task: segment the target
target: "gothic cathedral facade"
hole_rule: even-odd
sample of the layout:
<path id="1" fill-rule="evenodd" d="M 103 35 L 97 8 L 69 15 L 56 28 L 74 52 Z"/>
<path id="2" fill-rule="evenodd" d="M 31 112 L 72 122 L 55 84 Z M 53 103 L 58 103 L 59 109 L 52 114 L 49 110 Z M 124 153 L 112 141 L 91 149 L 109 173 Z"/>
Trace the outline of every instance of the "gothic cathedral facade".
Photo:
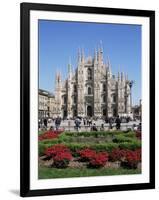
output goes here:
<path id="1" fill-rule="evenodd" d="M 117 78 L 112 74 L 111 69 L 111 65 L 109 59 L 104 64 L 103 54 L 103 50 L 101 46 L 94 54 L 94 57 L 85 57 L 83 50 L 79 50 L 78 55 L 78 62 L 76 70 L 72 72 L 72 67 L 70 63 L 68 66 L 68 76 L 66 80 L 62 81 L 61 74 L 59 73 L 56 74 L 55 95 L 55 105 L 54 116 L 59 116 L 69 118 L 73 118 L 77 116 L 84 117 L 110 117 L 119 115 L 120 116 L 131 116 L 131 81 L 128 80 L 128 76 L 123 73 L 118 72 Z"/>

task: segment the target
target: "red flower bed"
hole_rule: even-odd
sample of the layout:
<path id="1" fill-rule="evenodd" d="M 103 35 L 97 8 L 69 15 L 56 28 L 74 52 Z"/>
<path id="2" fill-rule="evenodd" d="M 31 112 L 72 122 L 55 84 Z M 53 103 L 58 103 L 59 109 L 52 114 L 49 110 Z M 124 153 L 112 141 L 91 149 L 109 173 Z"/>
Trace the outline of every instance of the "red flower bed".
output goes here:
<path id="1" fill-rule="evenodd" d="M 118 149 L 114 149 L 109 155 L 110 162 L 111 161 L 122 161 L 125 157 L 127 151 L 125 150 Z"/>
<path id="2" fill-rule="evenodd" d="M 97 153 L 92 157 L 90 159 L 89 165 L 92 167 L 97 167 L 95 168 L 102 167 L 106 164 L 106 163 L 108 160 L 108 153 L 104 152 L 99 152 L 101 153 Z"/>
<path id="3" fill-rule="evenodd" d="M 41 141 L 47 139 L 53 139 L 59 137 L 57 136 L 63 132 L 63 129 L 61 129 L 57 131 L 56 130 L 54 131 L 51 130 L 47 131 L 40 135 L 38 139 L 40 140 L 38 141 Z"/>
<path id="4" fill-rule="evenodd" d="M 65 146 L 61 144 L 57 144 L 53 146 L 46 149 L 45 153 L 48 157 L 52 157 L 54 161 L 54 163 L 53 163 L 55 167 L 60 168 L 64 168 L 68 166 L 69 162 L 72 158 L 72 156 L 70 150 Z"/>
<path id="5" fill-rule="evenodd" d="M 96 154 L 96 152 L 94 150 L 87 148 L 79 151 L 78 152 L 80 156 L 80 160 L 83 161 L 89 161 L 90 159 L 91 158 L 95 156 Z"/>
<path id="6" fill-rule="evenodd" d="M 106 152 L 101 152 L 97 153 L 97 152 L 91 149 L 87 148 L 79 151 L 78 152 L 80 156 L 80 160 L 83 161 L 88 161 L 89 163 L 88 165 L 92 167 L 101 167 L 105 165 L 108 160 L 108 153 Z"/>
<path id="7" fill-rule="evenodd" d="M 49 147 L 45 150 L 45 154 L 48 156 L 56 156 L 57 153 L 62 152 L 70 152 L 70 150 L 68 149 L 69 148 L 62 144 L 56 144 L 56 145 Z"/>
<path id="8" fill-rule="evenodd" d="M 122 163 L 127 167 L 132 168 L 137 168 L 138 163 L 141 162 L 141 149 L 138 149 L 134 151 L 130 151 L 130 150 L 126 152 L 125 159 L 126 160 Z"/>

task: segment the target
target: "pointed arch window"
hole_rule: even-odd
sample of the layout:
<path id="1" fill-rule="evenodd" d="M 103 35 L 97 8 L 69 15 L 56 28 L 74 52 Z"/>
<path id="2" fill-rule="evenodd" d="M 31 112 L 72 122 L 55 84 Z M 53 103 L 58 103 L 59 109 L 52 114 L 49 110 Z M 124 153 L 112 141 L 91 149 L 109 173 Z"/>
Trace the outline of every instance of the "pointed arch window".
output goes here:
<path id="1" fill-rule="evenodd" d="M 103 99 L 103 103 L 107 102 L 106 101 L 106 96 L 104 94 Z"/>
<path id="2" fill-rule="evenodd" d="M 74 103 L 77 103 L 77 99 L 75 95 L 73 101 L 74 99 Z"/>
<path id="3" fill-rule="evenodd" d="M 66 96 L 63 96 L 63 103 L 66 104 L 67 100 Z"/>
<path id="4" fill-rule="evenodd" d="M 88 80 L 92 80 L 92 71 L 89 67 L 87 70 L 87 74 Z"/>
<path id="5" fill-rule="evenodd" d="M 78 86 L 74 85 L 74 93 L 78 92 L 77 91 L 77 87 Z"/>
<path id="6" fill-rule="evenodd" d="M 90 87 L 88 87 L 88 95 L 91 95 L 92 93 L 92 88 Z"/>
<path id="7" fill-rule="evenodd" d="M 107 91 L 106 90 L 106 84 L 104 82 L 103 87 L 103 92 Z"/>

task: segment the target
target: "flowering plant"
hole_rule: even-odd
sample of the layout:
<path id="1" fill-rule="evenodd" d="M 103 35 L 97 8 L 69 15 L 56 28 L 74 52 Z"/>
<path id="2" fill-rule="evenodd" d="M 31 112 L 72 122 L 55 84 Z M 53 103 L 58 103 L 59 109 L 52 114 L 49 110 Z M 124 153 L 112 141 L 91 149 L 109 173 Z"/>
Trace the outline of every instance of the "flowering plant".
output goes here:
<path id="1" fill-rule="evenodd" d="M 40 137 L 38 138 L 40 142 L 41 141 L 47 139 L 53 139 L 58 137 L 57 133 L 54 131 L 48 131 L 44 133 L 38 136 Z"/>
<path id="2" fill-rule="evenodd" d="M 95 156 L 96 152 L 94 150 L 87 148 L 85 149 L 83 149 L 79 151 L 78 152 L 80 156 L 80 160 L 83 161 L 88 161 L 93 157 Z"/>
<path id="3" fill-rule="evenodd" d="M 55 166 L 59 168 L 63 168 L 68 166 L 69 162 L 72 158 L 72 155 L 69 149 L 64 145 L 60 144 L 57 144 L 53 146 L 46 149 L 45 154 L 48 156 L 53 158 L 54 164 L 53 162 L 54 166 Z"/>
<path id="4" fill-rule="evenodd" d="M 109 155 L 109 159 L 112 161 L 121 161 L 125 158 L 126 152 L 126 150 L 118 149 L 114 149 Z"/>
<path id="5" fill-rule="evenodd" d="M 100 167 L 103 167 L 106 163 L 108 160 L 108 153 L 106 152 L 99 152 L 101 153 L 97 153 L 92 157 L 90 159 L 89 165 L 92 167 L 98 167 L 96 168 Z"/>
<path id="6" fill-rule="evenodd" d="M 105 165 L 108 160 L 108 153 L 106 152 L 101 152 L 97 153 L 97 152 L 91 149 L 87 148 L 79 151 L 78 152 L 80 156 L 81 161 L 88 161 L 89 163 L 88 165 L 92 167 L 101 167 Z"/>
<path id="7" fill-rule="evenodd" d="M 126 160 L 122 163 L 126 166 L 132 168 L 137 168 L 138 163 L 141 161 L 141 149 L 138 149 L 134 151 L 130 151 L 130 150 L 126 152 L 125 159 Z"/>

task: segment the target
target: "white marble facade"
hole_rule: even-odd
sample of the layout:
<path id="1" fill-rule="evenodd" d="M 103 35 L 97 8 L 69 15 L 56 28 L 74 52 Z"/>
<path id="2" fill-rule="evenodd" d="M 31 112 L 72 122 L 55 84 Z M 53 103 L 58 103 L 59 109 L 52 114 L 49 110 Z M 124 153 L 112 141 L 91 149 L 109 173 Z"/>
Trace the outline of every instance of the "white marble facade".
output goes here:
<path id="1" fill-rule="evenodd" d="M 103 52 L 102 46 L 97 51 L 95 50 L 94 56 L 85 57 L 83 50 L 79 50 L 78 55 L 78 63 L 74 72 L 70 63 L 69 62 L 68 69 L 68 75 L 66 80 L 62 80 L 61 74 L 56 72 L 56 82 L 54 94 L 55 94 L 55 105 L 54 116 L 59 116 L 63 117 L 72 118 L 76 116 L 87 117 L 93 117 L 91 116 L 100 117 L 123 116 L 131 116 L 131 81 L 129 81 L 127 76 L 122 72 L 118 72 L 118 76 L 113 75 L 111 71 L 111 64 L 108 58 L 104 63 Z"/>

